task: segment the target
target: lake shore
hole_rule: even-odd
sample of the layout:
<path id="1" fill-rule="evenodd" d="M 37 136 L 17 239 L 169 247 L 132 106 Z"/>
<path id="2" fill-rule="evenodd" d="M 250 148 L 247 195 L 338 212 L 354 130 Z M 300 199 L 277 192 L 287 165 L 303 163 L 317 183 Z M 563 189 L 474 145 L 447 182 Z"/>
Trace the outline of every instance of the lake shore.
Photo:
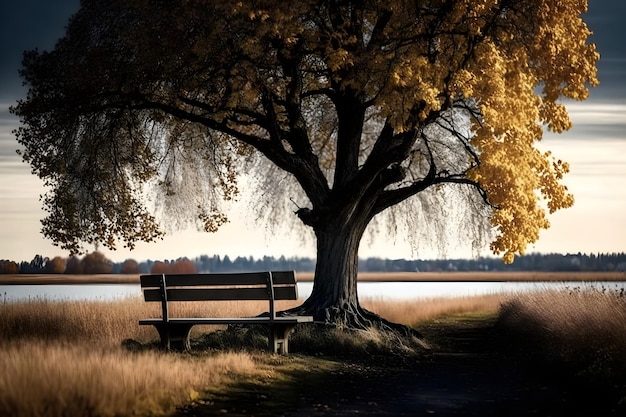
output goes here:
<path id="1" fill-rule="evenodd" d="M 551 272 L 529 271 L 495 271 L 489 272 L 477 271 L 475 272 L 367 272 L 359 273 L 358 280 L 364 282 L 505 282 L 509 281 L 522 282 L 553 282 L 566 281 L 583 282 L 606 281 L 626 281 L 626 272 Z M 139 274 L 127 274 L 76 275 L 56 274 L 0 274 L 0 285 L 75 285 L 102 284 L 139 284 Z M 296 273 L 298 280 L 302 282 L 313 282 L 313 272 Z"/>

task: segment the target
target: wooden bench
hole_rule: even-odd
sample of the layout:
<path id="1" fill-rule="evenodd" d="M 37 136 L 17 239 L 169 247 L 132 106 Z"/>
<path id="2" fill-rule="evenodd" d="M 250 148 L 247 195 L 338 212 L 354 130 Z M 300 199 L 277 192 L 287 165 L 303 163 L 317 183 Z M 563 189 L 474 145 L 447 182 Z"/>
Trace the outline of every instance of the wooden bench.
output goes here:
<path id="1" fill-rule="evenodd" d="M 140 279 L 145 302 L 160 302 L 162 307 L 162 317 L 139 320 L 139 325 L 151 325 L 156 327 L 161 339 L 162 346 L 169 350 L 175 345 L 186 350 L 190 349 L 189 337 L 192 326 L 197 325 L 239 324 L 247 325 L 260 324 L 269 326 L 269 350 L 275 353 L 288 354 L 288 337 L 298 323 L 314 322 L 312 316 L 276 316 L 275 300 L 297 300 L 297 285 L 294 271 L 269 272 L 225 274 L 176 274 L 142 275 Z M 267 315 L 245 318 L 238 317 L 232 318 L 221 317 L 195 318 L 170 317 L 168 307 L 171 302 L 194 301 L 217 301 L 237 300 L 269 300 L 269 311 Z"/>

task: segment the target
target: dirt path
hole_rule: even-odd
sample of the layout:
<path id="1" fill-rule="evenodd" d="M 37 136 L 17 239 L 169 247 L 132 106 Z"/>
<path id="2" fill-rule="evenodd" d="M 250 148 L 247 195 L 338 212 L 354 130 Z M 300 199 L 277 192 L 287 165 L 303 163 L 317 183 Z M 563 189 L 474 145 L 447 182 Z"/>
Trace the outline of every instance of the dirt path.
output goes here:
<path id="1" fill-rule="evenodd" d="M 493 320 L 465 318 L 459 321 L 436 323 L 420 329 L 428 339 L 435 343 L 432 355 L 427 358 L 404 360 L 400 358 L 370 358 L 366 361 L 326 360 L 318 359 L 306 361 L 307 369 L 292 369 L 281 379 L 262 384 L 258 381 L 232 386 L 227 392 L 214 394 L 209 402 L 182 410 L 178 416 L 212 416 L 216 415 L 249 416 L 407 416 L 607 416 L 626 415 L 605 392 L 583 384 L 577 378 L 567 377 L 550 366 L 540 365 L 528 355 L 510 347 L 507 342 L 496 330 Z"/>

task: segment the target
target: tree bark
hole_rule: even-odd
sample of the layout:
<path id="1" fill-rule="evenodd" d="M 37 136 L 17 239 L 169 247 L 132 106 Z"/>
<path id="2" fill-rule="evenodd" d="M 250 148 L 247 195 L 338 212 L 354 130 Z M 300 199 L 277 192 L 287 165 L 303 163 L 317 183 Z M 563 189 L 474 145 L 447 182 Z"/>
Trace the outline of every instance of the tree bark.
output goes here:
<path id="1" fill-rule="evenodd" d="M 344 328 L 361 329 L 376 328 L 384 330 L 397 332 L 407 336 L 421 337 L 420 333 L 415 330 L 403 325 L 390 322 L 379 316 L 363 308 L 359 303 L 357 287 L 358 265 L 358 251 L 360 242 L 369 221 L 364 215 L 358 222 L 344 222 L 337 227 L 317 228 L 315 232 L 317 239 L 317 260 L 313 288 L 311 295 L 302 305 L 289 311 L 290 314 L 312 315 L 316 321 Z"/>
<path id="2" fill-rule="evenodd" d="M 325 230 L 315 230 L 317 241 L 317 259 L 313 289 L 310 296 L 301 307 L 303 311 L 314 316 L 317 321 L 331 322 L 348 325 L 355 324 L 347 317 L 358 312 L 359 304 L 357 289 L 358 257 L 359 243 L 363 233 L 360 228 L 350 227 L 344 224 L 341 228 Z"/>

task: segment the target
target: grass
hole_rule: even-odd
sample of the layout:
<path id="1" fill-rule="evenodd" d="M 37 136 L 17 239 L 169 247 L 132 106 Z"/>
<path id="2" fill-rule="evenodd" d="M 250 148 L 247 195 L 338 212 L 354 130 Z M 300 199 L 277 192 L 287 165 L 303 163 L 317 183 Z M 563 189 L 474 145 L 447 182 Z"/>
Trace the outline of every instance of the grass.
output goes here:
<path id="1" fill-rule="evenodd" d="M 163 353 L 152 347 L 158 333 L 150 326 L 138 326 L 137 319 L 160 316 L 159 303 L 145 303 L 139 297 L 116 301 L 57 301 L 33 300 L 26 302 L 0 304 L 0 415 L 15 415 L 37 417 L 75 416 L 166 415 L 175 409 L 203 399 L 206 392 L 224 389 L 234 380 L 247 379 L 280 378 L 274 365 L 286 360 L 251 349 L 241 349 L 241 345 L 263 347 L 267 340 L 252 340 L 240 335 L 229 346 L 218 332 L 204 333 L 211 328 L 196 326 L 193 335 L 196 348 L 192 354 Z M 590 292 L 574 289 L 568 292 L 544 292 L 523 294 L 393 301 L 380 298 L 362 300 L 363 306 L 390 320 L 416 327 L 443 316 L 488 314 L 491 318 L 499 312 L 499 325 L 511 335 L 547 357 L 555 357 L 587 374 L 615 378 L 626 375 L 626 300 L 623 293 L 599 290 Z M 350 333 L 334 330 L 319 332 L 310 325 L 295 333 L 290 344 L 294 351 L 320 352 L 351 355 L 381 353 L 393 348 L 400 355 L 421 350 L 425 346 L 422 341 L 401 342 L 374 330 Z M 216 303 L 182 303 L 174 314 L 182 316 L 227 315 L 252 316 L 268 309 L 265 302 L 220 302 Z M 213 350 L 206 341 L 212 337 L 224 344 Z M 278 307 L 285 310 L 295 303 L 283 303 Z"/>
<path id="2" fill-rule="evenodd" d="M 198 353 L 192 355 L 163 353 L 149 348 L 134 353 L 121 344 L 127 338 L 144 343 L 155 339 L 156 331 L 152 328 L 137 325 L 137 319 L 157 313 L 156 309 L 137 298 L 111 302 L 66 301 L 54 302 L 39 300 L 21 303 L 0 304 L 0 414 L 37 417 L 76 416 L 166 415 L 179 406 L 198 398 L 206 388 L 229 382 L 233 375 L 251 375 L 260 371 L 252 355 L 244 352 Z M 191 315 L 204 313 L 197 306 L 189 305 L 178 313 Z"/>
<path id="3" fill-rule="evenodd" d="M 493 313 L 497 312 L 501 303 L 510 297 L 505 294 L 489 294 L 480 296 L 469 296 L 449 298 L 441 297 L 436 297 L 417 300 L 395 300 L 392 302 L 383 298 L 372 298 L 363 300 L 362 305 L 367 309 L 377 313 L 390 321 L 405 324 L 410 326 L 414 326 L 420 323 L 443 315 L 458 314 L 465 314 L 478 312 Z"/>
<path id="4" fill-rule="evenodd" d="M 579 288 L 574 288 L 567 291 L 545 291 L 520 295 L 504 303 L 499 314 L 499 324 L 518 345 L 522 349 L 546 362 L 555 363 L 591 381 L 597 381 L 605 384 L 621 386 L 626 395 L 626 293 L 622 290 L 608 290 L 601 288 L 583 291 Z"/>
<path id="5" fill-rule="evenodd" d="M 104 349 L 88 344 L 51 343 L 31 341 L 3 344 L 0 360 L 0 415 L 27 416 L 83 416 L 164 415 L 174 411 L 176 407 L 200 397 L 202 391 L 216 384 L 223 383 L 230 373 L 252 373 L 256 365 L 250 356 L 242 353 L 227 353 L 206 357 L 190 358 L 150 351 L 139 354 L 118 350 Z"/>
<path id="6" fill-rule="evenodd" d="M 267 374 L 267 355 L 233 349 L 221 350 L 195 350 L 193 354 L 165 354 L 148 347 L 159 338 L 153 327 L 137 325 L 138 318 L 159 317 L 161 308 L 157 303 L 144 303 L 140 297 L 114 301 L 51 301 L 38 299 L 25 302 L 0 304 L 0 415 L 14 415 L 38 417 L 74 416 L 163 415 L 202 396 L 205 389 L 227 384 L 235 377 L 253 378 L 260 373 Z M 387 302 L 381 299 L 363 301 L 365 306 L 391 320 L 409 324 L 416 323 L 449 309 L 468 311 L 487 305 L 493 310 L 497 303 L 490 295 L 487 302 L 470 299 Z M 347 352 L 385 350 L 396 341 L 386 339 L 380 332 L 372 331 L 349 335 L 340 331 L 332 331 L 323 335 L 310 330 L 294 335 L 291 347 L 306 344 L 311 351 L 324 351 L 325 347 Z M 217 302 L 213 303 L 178 303 L 171 315 L 186 316 L 252 316 L 267 310 L 266 302 Z M 196 347 L 202 348 L 200 335 L 211 328 L 196 326 L 192 335 L 196 340 Z M 297 301 L 280 303 L 277 308 L 286 309 L 295 305 Z M 256 345 L 262 349 L 266 341 L 261 339 Z M 137 352 L 123 346 L 140 346 Z M 233 343 L 242 345 L 240 338 Z"/>

